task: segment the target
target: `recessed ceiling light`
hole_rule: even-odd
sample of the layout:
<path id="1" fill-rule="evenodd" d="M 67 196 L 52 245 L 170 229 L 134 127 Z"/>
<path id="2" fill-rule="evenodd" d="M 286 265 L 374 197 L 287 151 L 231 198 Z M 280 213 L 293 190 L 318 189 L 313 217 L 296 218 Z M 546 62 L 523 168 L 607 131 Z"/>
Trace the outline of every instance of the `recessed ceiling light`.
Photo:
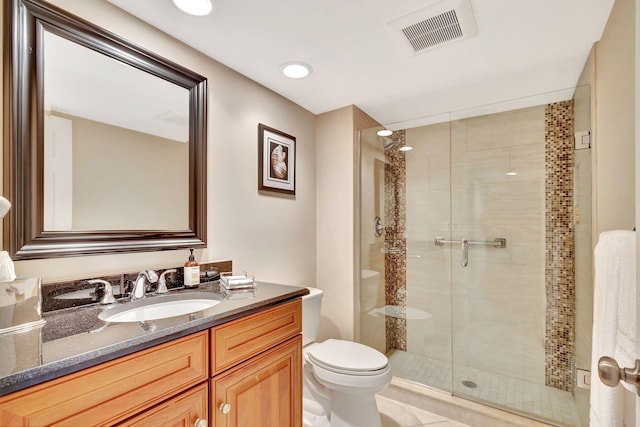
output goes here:
<path id="1" fill-rule="evenodd" d="M 509 176 L 514 176 L 518 175 L 518 173 L 513 171 L 509 171 L 511 172 L 507 172 L 506 175 Z"/>
<path id="2" fill-rule="evenodd" d="M 290 78 L 296 79 L 303 78 L 308 76 L 313 72 L 312 67 L 307 64 L 300 62 L 288 62 L 280 66 L 280 67 L 284 75 Z"/>
<path id="3" fill-rule="evenodd" d="M 175 6 L 185 13 L 196 16 L 202 16 L 206 15 L 210 13 L 213 7 L 212 0 L 172 0 Z"/>
<path id="4" fill-rule="evenodd" d="M 413 147 L 411 146 L 403 146 L 398 148 L 399 151 L 409 151 L 413 149 Z"/>
<path id="5" fill-rule="evenodd" d="M 377 135 L 383 137 L 389 136 L 393 134 L 393 131 L 386 129 L 381 130 L 377 131 Z"/>

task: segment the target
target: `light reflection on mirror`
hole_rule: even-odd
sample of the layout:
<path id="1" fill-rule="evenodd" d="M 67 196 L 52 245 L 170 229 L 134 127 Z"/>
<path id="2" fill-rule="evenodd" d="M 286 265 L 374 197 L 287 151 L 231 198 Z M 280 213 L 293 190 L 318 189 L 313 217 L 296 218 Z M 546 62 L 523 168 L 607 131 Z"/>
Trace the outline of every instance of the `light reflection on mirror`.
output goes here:
<path id="1" fill-rule="evenodd" d="M 44 231 L 111 230 L 184 230 L 189 228 L 189 93 L 186 89 L 51 33 L 44 31 L 44 99 L 45 113 L 44 208 Z"/>

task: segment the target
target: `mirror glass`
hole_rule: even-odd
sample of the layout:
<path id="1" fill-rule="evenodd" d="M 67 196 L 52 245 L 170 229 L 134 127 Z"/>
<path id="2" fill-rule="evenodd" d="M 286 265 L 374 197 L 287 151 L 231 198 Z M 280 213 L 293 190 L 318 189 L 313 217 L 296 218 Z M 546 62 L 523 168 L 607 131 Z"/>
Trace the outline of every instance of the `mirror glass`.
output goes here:
<path id="1" fill-rule="evenodd" d="M 3 248 L 16 260 L 113 253 L 206 247 L 207 78 L 42 0 L 12 0 L 5 2 L 4 97 L 4 194 L 14 205 L 3 221 Z"/>
<path id="2" fill-rule="evenodd" d="M 189 98 L 188 90 L 46 31 L 44 37 L 44 231 L 158 229 L 183 230 L 188 228 Z"/>

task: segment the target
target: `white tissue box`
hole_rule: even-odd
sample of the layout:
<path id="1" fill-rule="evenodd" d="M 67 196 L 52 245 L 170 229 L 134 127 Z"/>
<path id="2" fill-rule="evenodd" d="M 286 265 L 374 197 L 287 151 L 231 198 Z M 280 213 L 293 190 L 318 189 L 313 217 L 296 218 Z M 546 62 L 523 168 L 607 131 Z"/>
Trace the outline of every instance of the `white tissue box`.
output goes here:
<path id="1" fill-rule="evenodd" d="M 234 289 L 228 290 L 224 288 L 222 290 L 222 294 L 226 299 L 230 300 L 251 299 L 255 297 L 255 288 L 248 288 Z"/>
<path id="2" fill-rule="evenodd" d="M 19 278 L 15 280 L 6 282 L 0 282 L 0 334 L 11 332 L 43 325 L 41 305 L 42 300 L 41 291 L 41 280 L 39 276 L 32 278 Z"/>

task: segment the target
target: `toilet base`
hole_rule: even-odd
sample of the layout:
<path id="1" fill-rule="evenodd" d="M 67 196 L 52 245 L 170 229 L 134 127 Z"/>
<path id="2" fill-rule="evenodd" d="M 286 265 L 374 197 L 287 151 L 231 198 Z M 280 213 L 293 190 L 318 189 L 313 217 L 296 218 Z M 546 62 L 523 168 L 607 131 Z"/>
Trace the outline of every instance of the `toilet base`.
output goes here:
<path id="1" fill-rule="evenodd" d="M 328 417 L 322 405 L 315 401 L 309 398 L 305 397 L 303 399 L 303 427 L 331 427 Z"/>
<path id="2" fill-rule="evenodd" d="M 346 393 L 332 390 L 332 402 L 330 420 L 330 427 L 381 427 L 381 421 L 374 394 L 363 395 L 359 394 Z"/>

